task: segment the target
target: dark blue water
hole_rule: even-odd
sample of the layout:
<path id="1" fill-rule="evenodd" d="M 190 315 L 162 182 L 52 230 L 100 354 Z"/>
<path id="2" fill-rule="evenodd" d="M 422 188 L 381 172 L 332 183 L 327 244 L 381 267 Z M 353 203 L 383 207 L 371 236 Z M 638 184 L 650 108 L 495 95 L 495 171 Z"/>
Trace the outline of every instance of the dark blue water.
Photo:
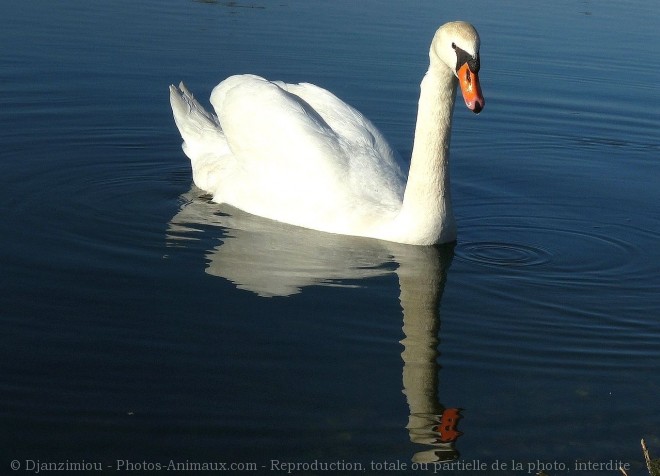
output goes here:
<path id="1" fill-rule="evenodd" d="M 544 467 L 550 475 L 577 472 L 576 462 L 630 464 L 634 475 L 643 472 L 639 438 L 660 454 L 660 112 L 660 57 L 656 51 L 660 11 L 654 1 L 564 1 L 540 6 L 522 2 L 326 2 L 46 1 L 29 0 L 5 5 L 0 23 L 0 202 L 2 206 L 0 258 L 0 465 L 5 473 L 15 459 L 21 472 L 36 472 L 33 461 L 98 463 L 106 473 L 142 474 L 170 463 L 244 463 L 248 472 L 285 472 L 271 461 L 300 463 L 294 474 L 313 474 L 312 462 L 334 464 L 346 474 L 384 473 L 384 460 L 395 475 L 442 460 L 486 465 L 487 471 L 454 465 L 442 474 L 533 474 Z M 183 80 L 203 103 L 215 84 L 230 74 L 249 72 L 291 82 L 308 81 L 328 88 L 372 118 L 404 157 L 410 155 L 419 83 L 427 65 L 428 44 L 437 26 L 453 18 L 474 22 L 483 39 L 481 81 L 488 105 L 479 117 L 458 106 L 452 142 L 452 189 L 460 237 L 455 247 L 418 248 L 322 234 L 265 221 L 212 203 L 194 186 L 169 107 L 167 85 Z M 618 474 L 588 469 L 579 474 Z"/>

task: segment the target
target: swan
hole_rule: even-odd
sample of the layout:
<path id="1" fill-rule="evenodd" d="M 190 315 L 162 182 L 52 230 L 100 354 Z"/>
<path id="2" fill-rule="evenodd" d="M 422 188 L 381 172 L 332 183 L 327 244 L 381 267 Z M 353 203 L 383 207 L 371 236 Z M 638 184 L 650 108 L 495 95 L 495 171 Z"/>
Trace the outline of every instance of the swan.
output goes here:
<path id="1" fill-rule="evenodd" d="M 457 86 L 461 88 L 466 107 L 478 114 L 485 104 L 478 78 L 480 40 L 476 29 L 467 22 L 448 22 L 437 30 L 431 43 L 429 67 L 421 83 L 416 127 L 407 183 L 396 153 L 373 123 L 355 109 L 325 89 L 308 83 L 288 84 L 252 75 L 238 75 L 227 78 L 214 88 L 210 98 L 215 114 L 206 111 L 183 84 L 170 86 L 170 99 L 175 122 L 182 136 L 184 153 L 191 159 L 193 180 L 198 187 L 211 194 L 215 202 L 224 203 L 252 214 L 302 227 L 338 234 L 359 236 L 415 245 L 430 245 L 455 241 L 456 227 L 452 210 L 448 167 L 451 124 Z"/>

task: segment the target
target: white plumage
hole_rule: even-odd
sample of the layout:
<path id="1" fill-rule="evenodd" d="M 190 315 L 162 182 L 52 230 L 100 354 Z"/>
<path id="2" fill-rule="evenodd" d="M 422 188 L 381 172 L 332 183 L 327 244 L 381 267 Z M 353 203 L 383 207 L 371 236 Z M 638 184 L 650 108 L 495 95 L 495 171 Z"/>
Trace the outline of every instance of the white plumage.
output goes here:
<path id="1" fill-rule="evenodd" d="M 450 23 L 438 30 L 431 48 L 431 65 L 423 83 L 409 183 L 415 173 L 420 175 L 408 189 L 395 153 L 377 128 L 359 112 L 326 90 L 308 83 L 290 84 L 269 81 L 254 75 L 233 76 L 221 82 L 211 93 L 211 102 L 216 114 L 210 114 L 196 101 L 184 85 L 169 87 L 175 121 L 184 140 L 183 150 L 191 160 L 194 181 L 198 187 L 212 194 L 214 201 L 231 205 L 253 214 L 303 227 L 334 233 L 369 237 L 414 244 L 431 244 L 455 239 L 455 229 L 449 201 L 446 165 L 451 115 L 456 87 L 456 55 L 450 44 L 461 41 L 463 50 L 478 53 L 478 36 L 469 24 Z M 434 44 L 441 41 L 446 44 L 453 65 L 435 61 Z M 436 175 L 430 183 L 421 176 L 429 173 Z M 428 186 L 435 186 L 436 190 L 423 191 Z"/>

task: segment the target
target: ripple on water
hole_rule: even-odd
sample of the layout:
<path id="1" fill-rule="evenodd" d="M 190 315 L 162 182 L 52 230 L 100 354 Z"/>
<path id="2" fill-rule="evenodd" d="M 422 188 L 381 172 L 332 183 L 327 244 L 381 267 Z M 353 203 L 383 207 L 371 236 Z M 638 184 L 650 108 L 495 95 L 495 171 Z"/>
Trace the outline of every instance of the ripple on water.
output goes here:
<path id="1" fill-rule="evenodd" d="M 505 215 L 463 219 L 455 252 L 455 263 L 470 266 L 466 273 L 457 275 L 454 284 L 468 286 L 473 298 L 460 302 L 460 312 L 469 315 L 477 330 L 461 336 L 462 353 L 454 354 L 455 361 L 482 368 L 551 372 L 555 379 L 581 372 L 593 378 L 609 379 L 613 368 L 630 369 L 632 355 L 637 356 L 634 365 L 652 367 L 657 359 L 657 347 L 652 336 L 657 334 L 657 264 L 660 259 L 660 228 L 654 217 L 639 225 L 625 218 L 613 217 L 610 223 L 604 223 L 593 216 L 579 219 L 559 216 L 533 216 Z"/>
<path id="2" fill-rule="evenodd" d="M 476 241 L 474 242 L 468 242 L 459 247 L 457 255 L 463 259 L 487 266 L 533 266 L 545 263 L 551 259 L 551 255 L 545 250 L 539 247 L 517 243 L 511 243 L 491 241 Z"/>
<path id="3" fill-rule="evenodd" d="M 162 242 L 166 221 L 175 209 L 178 196 L 177 171 L 183 167 L 178 164 L 170 165 L 137 151 L 132 157 L 123 157 L 121 165 L 107 155 L 94 160 L 70 160 L 65 154 L 61 158 L 62 165 L 44 164 L 32 165 L 31 170 L 17 170 L 12 193 L 14 198 L 10 208 L 18 227 L 14 232 L 22 238 L 13 244 L 19 249 L 15 252 L 38 268 L 46 258 L 59 266 L 73 266 L 76 258 L 87 267 L 91 262 L 95 266 L 108 267 L 118 265 L 117 257 L 124 257 L 129 262 L 137 257 L 149 257 Z"/>
<path id="4" fill-rule="evenodd" d="M 559 217 L 542 217 L 493 216 L 486 218 L 465 219 L 462 223 L 465 229 L 456 249 L 456 259 L 487 267 L 511 270 L 524 267 L 537 267 L 538 273 L 529 273 L 529 279 L 540 279 L 549 284 L 569 285 L 576 284 L 610 284 L 618 286 L 632 282 L 642 286 L 646 282 L 652 283 L 657 270 L 653 263 L 657 262 L 657 244 L 660 237 L 658 232 L 634 226 L 627 220 L 609 223 Z"/>

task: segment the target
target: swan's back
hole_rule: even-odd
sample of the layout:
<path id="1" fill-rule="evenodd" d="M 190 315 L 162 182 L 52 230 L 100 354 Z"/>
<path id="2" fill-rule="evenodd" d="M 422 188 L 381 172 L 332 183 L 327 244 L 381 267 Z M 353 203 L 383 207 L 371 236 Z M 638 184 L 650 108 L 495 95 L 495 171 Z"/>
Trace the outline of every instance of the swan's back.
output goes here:
<path id="1" fill-rule="evenodd" d="M 184 150 L 191 159 L 194 179 L 198 186 L 213 194 L 215 201 L 229 204 L 258 215 L 310 228 L 340 233 L 359 234 L 359 229 L 373 227 L 374 223 L 397 214 L 401 205 L 405 182 L 395 154 L 376 127 L 359 112 L 322 88 L 304 83 L 295 85 L 271 82 L 257 76 L 243 75 L 228 78 L 214 89 L 210 99 L 217 116 L 205 112 L 185 88 L 172 90 L 175 119 L 185 141 Z M 187 106 L 175 108 L 180 102 Z"/>
<path id="2" fill-rule="evenodd" d="M 364 199 L 375 203 L 379 203 L 387 208 L 400 208 L 405 186 L 405 178 L 400 167 L 401 160 L 378 129 L 364 115 L 323 88 L 307 83 L 282 86 L 311 105 L 323 118 L 341 140 L 344 150 L 348 157 L 349 178 L 352 188 L 364 195 Z"/>

